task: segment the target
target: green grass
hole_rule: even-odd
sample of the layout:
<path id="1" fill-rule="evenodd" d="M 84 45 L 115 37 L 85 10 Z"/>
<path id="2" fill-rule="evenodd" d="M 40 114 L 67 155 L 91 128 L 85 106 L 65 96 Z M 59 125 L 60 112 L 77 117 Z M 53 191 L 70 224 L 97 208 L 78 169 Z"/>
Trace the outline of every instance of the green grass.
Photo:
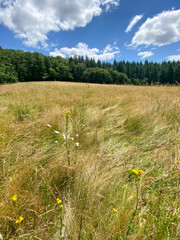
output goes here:
<path id="1" fill-rule="evenodd" d="M 131 239 L 135 240 L 144 239 L 175 240 L 180 238 L 180 185 L 180 100 L 179 87 L 145 87 L 81 84 L 77 83 L 38 82 L 34 83 L 21 83 L 10 85 L 4 85 L 0 87 L 0 233 L 4 239 L 14 239 L 33 240 L 37 239 L 48 240 L 70 239 L 75 240 Z M 131 169 L 141 169 L 145 172 L 136 176 Z M 18 195 L 16 202 L 11 199 L 14 195 Z M 16 223 L 20 216 L 24 217 L 20 223 Z M 62 200 L 62 204 L 57 204 L 57 198 Z M 71 111 L 69 118 L 66 113 L 67 109 Z M 66 135 L 74 139 L 65 140 Z M 113 208 L 117 209 L 117 215 Z"/>

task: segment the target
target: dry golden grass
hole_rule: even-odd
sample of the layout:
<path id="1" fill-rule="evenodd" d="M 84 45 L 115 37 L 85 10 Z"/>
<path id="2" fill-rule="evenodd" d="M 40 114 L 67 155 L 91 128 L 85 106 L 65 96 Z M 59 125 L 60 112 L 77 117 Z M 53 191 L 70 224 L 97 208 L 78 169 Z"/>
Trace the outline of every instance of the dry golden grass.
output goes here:
<path id="1" fill-rule="evenodd" d="M 179 188 L 180 176 L 180 87 L 146 87 L 103 85 L 57 82 L 35 82 L 0 86 L 0 233 L 4 239 L 43 240 L 56 240 L 60 239 L 85 240 L 95 239 L 100 240 L 155 239 L 159 240 L 166 239 L 172 240 L 180 239 L 180 193 Z M 139 178 L 130 170 L 141 168 L 144 172 Z M 68 120 L 68 136 L 75 138 L 66 142 L 61 134 L 67 134 L 66 125 Z M 66 110 L 70 110 L 72 119 L 66 120 Z M 57 202 L 57 198 L 62 199 L 63 209 Z M 20 223 L 16 223 L 20 216 L 24 218 Z M 10 199 L 17 194 L 17 200 Z M 117 214 L 113 211 L 113 207 L 118 210 Z M 71 161 L 68 166 L 68 157 Z M 75 146 L 78 141 L 79 146 Z"/>

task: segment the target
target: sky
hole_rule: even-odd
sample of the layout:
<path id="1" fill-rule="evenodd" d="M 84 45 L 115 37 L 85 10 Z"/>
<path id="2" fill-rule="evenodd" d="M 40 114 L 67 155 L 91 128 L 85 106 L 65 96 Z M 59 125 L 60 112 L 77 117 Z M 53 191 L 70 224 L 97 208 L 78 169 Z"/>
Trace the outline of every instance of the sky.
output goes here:
<path id="1" fill-rule="evenodd" d="M 180 61 L 180 0 L 83 0 L 0 0 L 0 46 L 5 49 L 19 49 L 24 51 L 39 52 L 48 56 L 60 56 L 64 58 L 71 56 L 87 56 L 96 60 L 112 62 L 116 59 L 118 61 L 144 61 L 146 60 L 156 62 L 169 61 Z"/>

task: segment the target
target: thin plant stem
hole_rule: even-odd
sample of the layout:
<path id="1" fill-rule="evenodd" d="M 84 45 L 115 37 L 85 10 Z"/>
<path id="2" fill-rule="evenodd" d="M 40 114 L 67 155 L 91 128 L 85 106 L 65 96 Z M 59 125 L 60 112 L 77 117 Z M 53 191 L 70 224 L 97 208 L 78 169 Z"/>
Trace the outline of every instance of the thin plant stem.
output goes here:
<path id="1" fill-rule="evenodd" d="M 128 239 L 128 236 L 130 231 L 131 225 L 136 214 L 138 208 L 139 198 L 139 186 L 137 180 L 136 182 L 136 190 L 137 188 L 136 195 L 136 204 L 135 209 L 132 215 L 129 223 L 128 228 L 125 239 L 126 240 Z"/>
<path id="2" fill-rule="evenodd" d="M 68 117 L 66 113 L 66 145 L 67 155 L 68 165 L 70 165 L 70 151 L 68 141 Z"/>
<path id="3" fill-rule="evenodd" d="M 81 236 L 83 221 L 83 213 L 86 206 L 87 195 L 85 192 L 85 196 L 83 197 L 85 197 L 83 207 L 82 208 L 80 221 L 79 228 L 79 233 L 78 240 L 82 239 L 81 238 Z"/>

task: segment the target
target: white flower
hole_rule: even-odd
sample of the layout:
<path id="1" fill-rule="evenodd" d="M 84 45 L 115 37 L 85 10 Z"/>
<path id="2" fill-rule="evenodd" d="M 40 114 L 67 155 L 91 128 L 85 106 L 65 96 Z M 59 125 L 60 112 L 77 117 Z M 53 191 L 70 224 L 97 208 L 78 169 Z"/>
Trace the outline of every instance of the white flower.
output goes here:
<path id="1" fill-rule="evenodd" d="M 45 125 L 50 128 L 51 127 L 53 127 L 49 124 Z"/>
<path id="2" fill-rule="evenodd" d="M 74 139 L 75 138 L 71 138 L 72 142 Z"/>
<path id="3" fill-rule="evenodd" d="M 63 133 L 62 135 L 64 140 L 66 140 L 66 137 Z"/>
<path id="4" fill-rule="evenodd" d="M 55 141 L 55 143 L 58 143 L 58 141 Z"/>
<path id="5" fill-rule="evenodd" d="M 84 127 L 85 127 L 85 124 L 81 125 Z"/>
<path id="6" fill-rule="evenodd" d="M 77 148 L 79 145 L 78 141 L 76 144 Z"/>
<path id="7" fill-rule="evenodd" d="M 53 131 L 57 134 L 61 133 L 58 131 L 57 131 Z"/>
<path id="8" fill-rule="evenodd" d="M 76 133 L 76 137 L 79 137 L 78 133 L 77 135 Z"/>
<path id="9" fill-rule="evenodd" d="M 0 240 L 3 240 L 3 237 L 1 233 L 0 234 Z"/>

